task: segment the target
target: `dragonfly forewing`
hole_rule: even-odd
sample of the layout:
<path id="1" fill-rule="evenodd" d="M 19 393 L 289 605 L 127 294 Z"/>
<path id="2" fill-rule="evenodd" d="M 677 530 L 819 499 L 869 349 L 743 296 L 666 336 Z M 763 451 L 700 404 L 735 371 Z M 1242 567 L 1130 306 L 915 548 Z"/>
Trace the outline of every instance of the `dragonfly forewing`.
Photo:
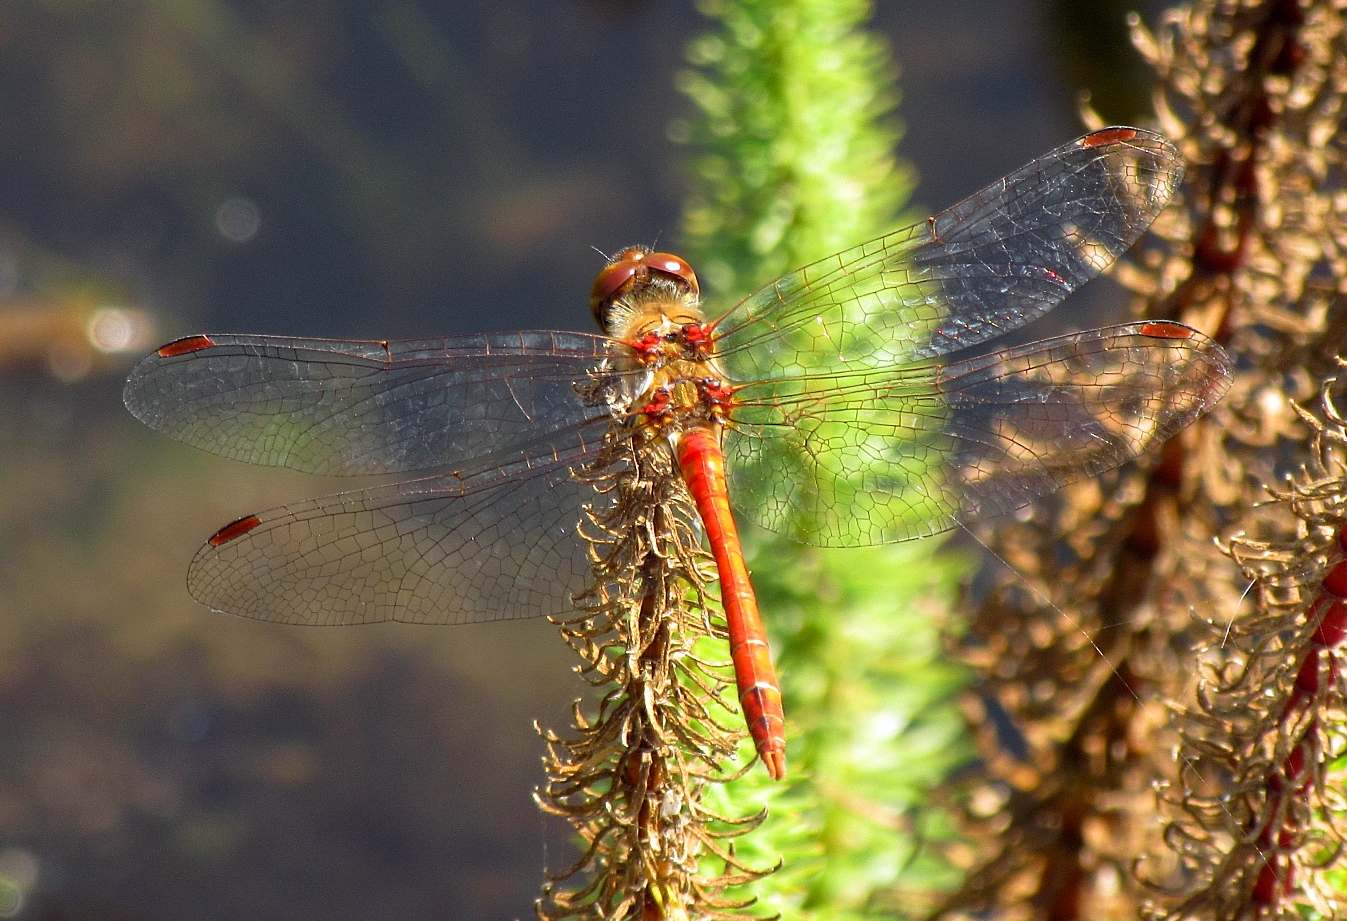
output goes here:
<path id="1" fill-rule="evenodd" d="M 1141 235 L 1172 196 L 1183 173 L 1179 151 L 1159 135 L 1131 128 L 1100 131 L 1058 148 L 927 221 L 861 244 L 791 273 L 749 296 L 720 320 L 718 348 L 734 378 L 748 380 L 851 371 L 911 363 L 973 346 L 1040 317 L 1109 265 Z"/>
<path id="2" fill-rule="evenodd" d="M 607 410 L 586 405 L 578 389 L 613 346 L 602 337 L 556 332 L 474 335 L 415 341 L 355 342 L 238 335 L 195 336 L 164 347 L 137 365 L 123 390 L 129 411 L 148 425 L 185 443 L 236 460 L 331 475 L 380 474 L 462 469 L 530 446 L 543 455 L 563 442 L 574 426 L 603 419 Z"/>

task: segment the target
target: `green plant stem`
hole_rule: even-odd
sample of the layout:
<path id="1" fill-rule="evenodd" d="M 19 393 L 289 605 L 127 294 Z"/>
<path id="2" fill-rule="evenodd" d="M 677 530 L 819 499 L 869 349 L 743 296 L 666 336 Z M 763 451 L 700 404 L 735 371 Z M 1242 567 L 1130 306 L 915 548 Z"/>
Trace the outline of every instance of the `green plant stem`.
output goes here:
<path id="1" fill-rule="evenodd" d="M 728 813 L 741 815 L 758 802 L 770 802 L 772 817 L 739 851 L 751 863 L 783 859 L 784 869 L 753 887 L 766 905 L 793 918 L 891 917 L 901 891 L 923 891 L 952 882 L 953 872 L 917 842 L 918 836 L 941 833 L 939 825 L 924 828 L 924 792 L 970 752 L 953 700 L 963 672 L 942 660 L 939 633 L 960 567 L 935 555 L 934 542 L 825 552 L 750 530 L 751 563 L 781 675 L 787 712 L 790 782 L 772 787 L 756 769 L 730 787 Z M 681 130 L 695 148 L 693 187 L 685 214 L 685 248 L 710 290 L 725 297 L 724 306 L 784 272 L 899 226 L 911 179 L 891 154 L 899 133 L 891 114 L 897 98 L 894 67 L 882 42 L 863 28 L 870 6 L 860 0 L 720 0 L 701 4 L 718 28 L 693 42 L 688 55 L 696 68 L 682 75 L 682 87 L 695 103 L 698 115 Z"/>

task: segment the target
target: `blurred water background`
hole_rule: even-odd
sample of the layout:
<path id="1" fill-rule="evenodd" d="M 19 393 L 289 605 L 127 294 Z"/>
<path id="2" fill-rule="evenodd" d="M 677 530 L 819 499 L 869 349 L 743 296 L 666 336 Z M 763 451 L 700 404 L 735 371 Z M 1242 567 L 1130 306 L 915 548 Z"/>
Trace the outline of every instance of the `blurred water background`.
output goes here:
<path id="1" fill-rule="evenodd" d="M 546 622 L 439 628 L 286 629 L 210 614 L 187 596 L 185 567 L 206 535 L 241 514 L 337 489 L 335 482 L 229 463 L 177 445 L 143 428 L 121 409 L 120 384 L 134 357 L 179 334 L 204 331 L 385 338 L 516 328 L 588 329 L 587 292 L 603 251 L 652 240 L 677 251 L 684 150 L 673 141 L 690 109 L 674 87 L 687 41 L 707 26 L 690 2 L 599 0 L 8 0 L 0 6 L 0 622 L 0 917 L 56 919 L 503 919 L 529 916 L 545 864 L 559 869 L 572 858 L 563 828 L 540 820 L 529 795 L 542 776 L 533 720 L 563 728 L 580 687 L 570 655 Z M 942 207 L 1082 131 L 1075 110 L 1086 86 L 1108 121 L 1130 121 L 1147 103 L 1121 21 L 1133 4 L 1038 0 L 885 0 L 874 19 L 901 64 L 902 155 L 917 169 L 921 208 Z"/>

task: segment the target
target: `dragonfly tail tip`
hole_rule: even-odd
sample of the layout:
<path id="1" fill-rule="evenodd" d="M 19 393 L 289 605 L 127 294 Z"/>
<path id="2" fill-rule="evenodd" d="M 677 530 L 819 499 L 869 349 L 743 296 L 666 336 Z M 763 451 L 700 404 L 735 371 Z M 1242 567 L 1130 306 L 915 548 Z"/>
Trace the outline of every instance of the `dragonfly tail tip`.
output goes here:
<path id="1" fill-rule="evenodd" d="M 763 763 L 771 779 L 779 781 L 785 779 L 786 773 L 785 751 L 768 751 L 759 753 Z"/>

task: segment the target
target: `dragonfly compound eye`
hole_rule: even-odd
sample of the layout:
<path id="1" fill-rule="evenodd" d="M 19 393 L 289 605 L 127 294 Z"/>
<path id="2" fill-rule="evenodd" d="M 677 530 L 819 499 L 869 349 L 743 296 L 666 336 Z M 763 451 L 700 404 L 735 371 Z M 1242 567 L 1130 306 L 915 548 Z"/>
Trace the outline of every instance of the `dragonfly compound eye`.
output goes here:
<path id="1" fill-rule="evenodd" d="M 614 300 L 631 289 L 639 279 L 647 279 L 654 275 L 670 278 L 684 286 L 693 296 L 700 292 L 696 276 L 690 265 L 681 257 L 665 253 L 653 253 L 644 248 L 632 247 L 618 253 L 598 275 L 591 290 L 590 303 L 592 314 L 602 330 L 609 331 L 609 307 Z"/>
<path id="2" fill-rule="evenodd" d="M 597 276 L 591 290 L 590 303 L 592 313 L 600 328 L 607 330 L 607 309 L 610 302 L 621 294 L 636 275 L 647 271 L 643 263 L 647 252 L 643 250 L 632 248 L 618 254 Z"/>
<path id="3" fill-rule="evenodd" d="M 652 253 L 645 256 L 645 262 L 649 267 L 650 271 L 660 273 L 673 278 L 685 285 L 690 293 L 695 295 L 699 293 L 699 286 L 695 273 L 687 261 L 678 256 L 666 253 Z"/>

